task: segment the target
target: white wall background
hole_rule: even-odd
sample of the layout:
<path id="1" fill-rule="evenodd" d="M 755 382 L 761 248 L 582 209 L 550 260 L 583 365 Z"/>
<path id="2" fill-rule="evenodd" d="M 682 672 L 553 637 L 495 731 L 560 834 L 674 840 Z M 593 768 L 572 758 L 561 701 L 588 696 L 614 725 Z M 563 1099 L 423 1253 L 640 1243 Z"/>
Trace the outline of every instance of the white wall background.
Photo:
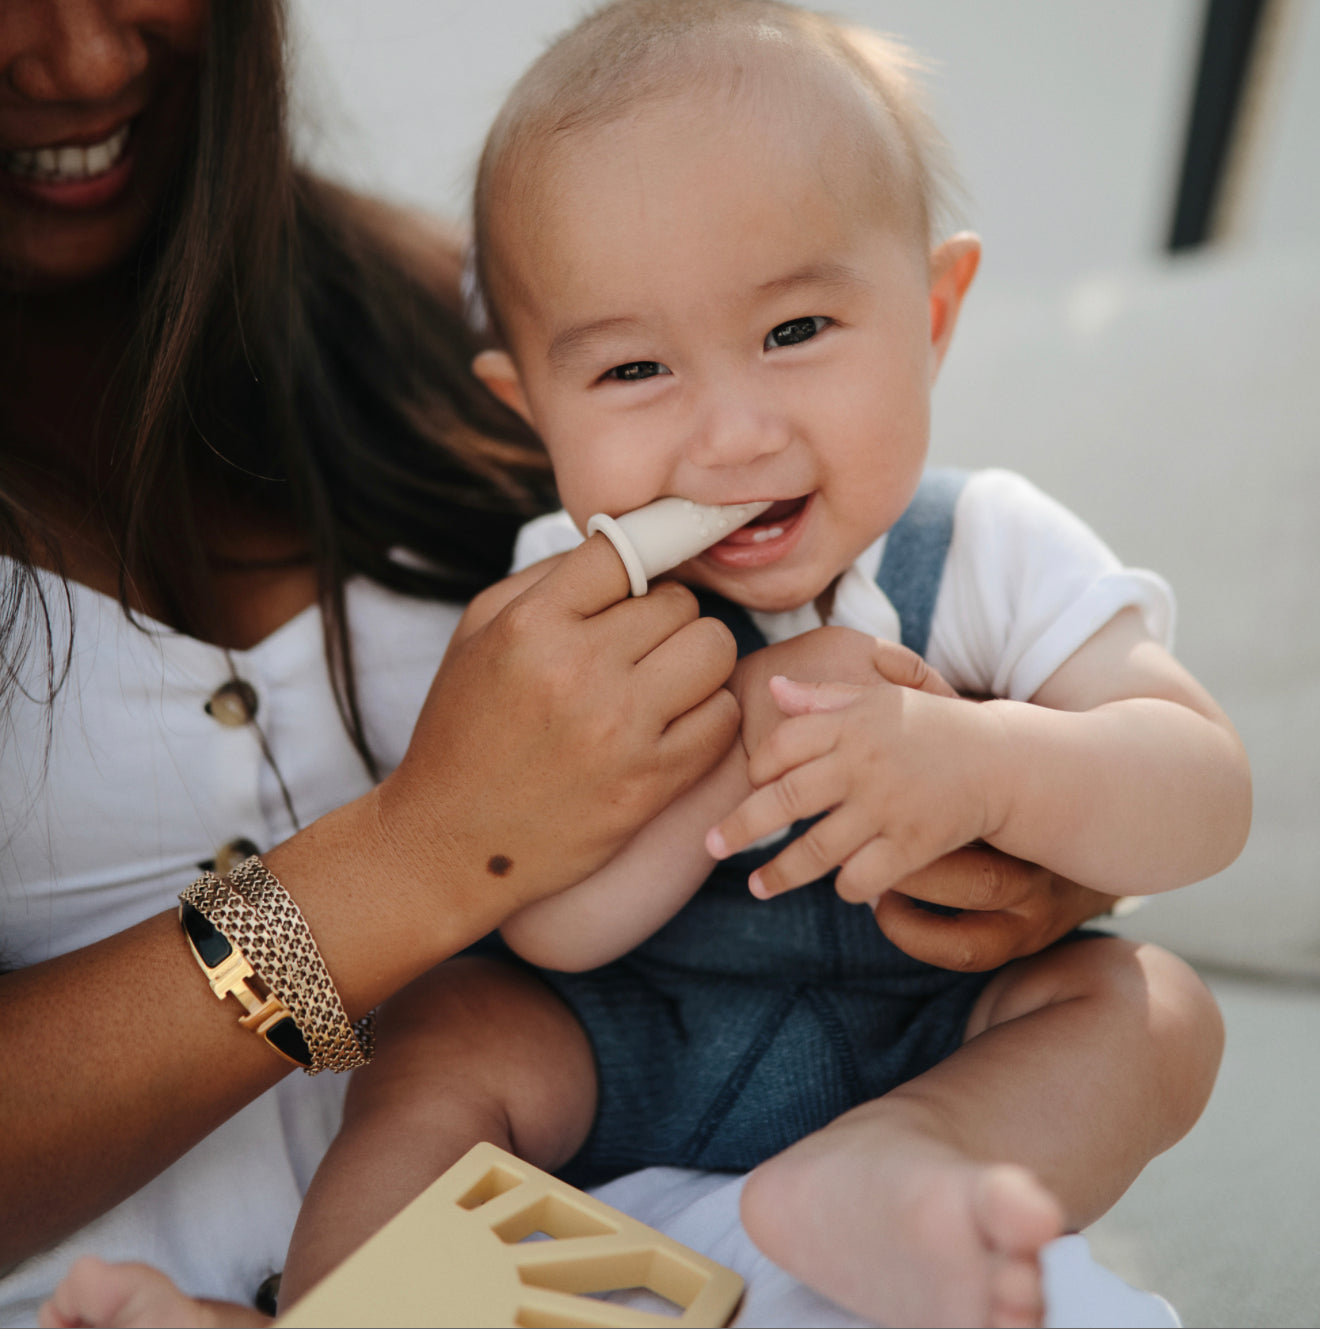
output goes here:
<path id="1" fill-rule="evenodd" d="M 828 5 L 813 6 L 901 36 L 928 60 L 933 105 L 954 149 L 970 200 L 967 219 L 986 240 L 984 287 L 1039 288 L 1157 255 L 1168 225 L 1202 16 L 1201 0 L 846 0 Z M 548 40 L 585 10 L 575 0 L 294 0 L 303 120 L 312 154 L 331 171 L 372 190 L 455 216 L 466 211 L 469 178 L 487 124 L 511 82 Z M 1247 177 L 1251 192 L 1235 219 L 1240 240 L 1266 244 L 1320 235 L 1320 174 L 1314 128 L 1320 124 L 1320 5 L 1313 0 L 1286 0 Z"/>

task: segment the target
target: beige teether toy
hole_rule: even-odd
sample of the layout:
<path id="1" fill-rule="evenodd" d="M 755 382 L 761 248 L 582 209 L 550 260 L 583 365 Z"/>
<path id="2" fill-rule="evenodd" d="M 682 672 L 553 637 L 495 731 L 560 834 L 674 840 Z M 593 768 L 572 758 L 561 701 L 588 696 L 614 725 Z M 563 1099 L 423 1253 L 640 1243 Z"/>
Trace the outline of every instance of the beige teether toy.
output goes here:
<path id="1" fill-rule="evenodd" d="M 722 506 L 706 506 L 678 497 L 665 497 L 617 518 L 599 512 L 589 519 L 586 530 L 588 537 L 599 531 L 608 538 L 618 553 L 628 573 L 631 591 L 634 596 L 646 595 L 649 579 L 678 565 L 715 544 L 773 505 L 770 500 Z"/>
<path id="2" fill-rule="evenodd" d="M 563 1326 L 686 1329 L 726 1325 L 744 1290 L 741 1278 L 730 1270 L 490 1144 L 481 1142 L 276 1322 L 277 1329 L 389 1326 Z M 662 1311 L 598 1299 L 601 1293 L 640 1288 L 671 1304 Z"/>

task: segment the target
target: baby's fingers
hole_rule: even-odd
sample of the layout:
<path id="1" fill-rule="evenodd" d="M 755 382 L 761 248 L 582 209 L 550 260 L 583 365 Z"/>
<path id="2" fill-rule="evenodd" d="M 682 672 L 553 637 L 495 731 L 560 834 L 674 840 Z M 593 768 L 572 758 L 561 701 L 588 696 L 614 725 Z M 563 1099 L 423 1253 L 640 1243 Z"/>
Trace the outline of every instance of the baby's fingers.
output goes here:
<path id="1" fill-rule="evenodd" d="M 867 841 L 873 832 L 867 821 L 857 810 L 845 805 L 837 808 L 789 844 L 770 862 L 752 874 L 748 882 L 751 893 L 762 900 L 817 880 L 838 866 Z"/>
<path id="2" fill-rule="evenodd" d="M 706 847 L 713 857 L 722 859 L 747 847 L 764 836 L 782 830 L 798 820 L 817 815 L 840 802 L 845 791 L 844 783 L 832 763 L 817 760 L 791 769 L 779 779 L 755 790 L 707 834 Z"/>
<path id="3" fill-rule="evenodd" d="M 777 780 L 791 770 L 828 754 L 835 746 L 845 720 L 843 714 L 803 714 L 783 721 L 749 754 L 748 775 L 752 785 L 759 787 Z"/>
<path id="4" fill-rule="evenodd" d="M 906 877 L 924 867 L 941 854 L 941 849 L 921 843 L 917 837 L 910 835 L 896 837 L 877 835 L 862 842 L 844 863 L 836 881 L 836 891 L 843 900 L 854 903 L 876 900 Z"/>

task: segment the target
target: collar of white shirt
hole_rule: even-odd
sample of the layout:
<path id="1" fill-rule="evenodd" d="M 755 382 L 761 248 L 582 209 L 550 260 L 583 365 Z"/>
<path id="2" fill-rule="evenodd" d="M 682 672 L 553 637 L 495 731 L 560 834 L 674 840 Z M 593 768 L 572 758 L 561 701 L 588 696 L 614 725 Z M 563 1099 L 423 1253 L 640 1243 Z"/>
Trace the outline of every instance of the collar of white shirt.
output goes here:
<path id="1" fill-rule="evenodd" d="M 883 535 L 864 550 L 838 580 L 828 624 L 849 627 L 871 636 L 898 642 L 902 638 L 897 612 L 876 581 L 887 536 Z M 810 602 L 794 609 L 780 612 L 749 611 L 751 618 L 770 644 L 776 644 L 824 625 L 815 603 Z"/>

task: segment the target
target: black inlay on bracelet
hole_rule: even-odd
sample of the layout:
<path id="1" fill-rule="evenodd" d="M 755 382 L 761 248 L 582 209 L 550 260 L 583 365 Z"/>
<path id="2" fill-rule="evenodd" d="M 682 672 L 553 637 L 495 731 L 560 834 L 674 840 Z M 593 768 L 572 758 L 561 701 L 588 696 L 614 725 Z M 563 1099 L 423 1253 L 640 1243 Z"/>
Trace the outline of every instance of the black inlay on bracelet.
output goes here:
<path id="1" fill-rule="evenodd" d="M 181 918 L 183 925 L 202 960 L 209 967 L 213 968 L 221 964 L 232 952 L 232 946 L 225 936 L 198 910 L 191 903 L 181 902 Z"/>
<path id="2" fill-rule="evenodd" d="M 291 1016 L 287 1016 L 266 1030 L 264 1036 L 273 1046 L 303 1067 L 309 1067 L 312 1063 L 312 1054 L 300 1030 Z"/>

